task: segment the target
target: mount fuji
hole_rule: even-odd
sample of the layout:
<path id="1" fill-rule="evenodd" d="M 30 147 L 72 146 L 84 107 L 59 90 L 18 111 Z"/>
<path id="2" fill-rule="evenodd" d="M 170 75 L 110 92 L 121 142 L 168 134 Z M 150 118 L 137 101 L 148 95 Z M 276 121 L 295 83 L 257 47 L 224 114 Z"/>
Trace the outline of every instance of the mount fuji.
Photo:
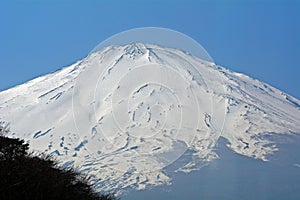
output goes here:
<path id="1" fill-rule="evenodd" d="M 41 153 L 55 154 L 64 167 L 74 165 L 81 171 L 92 176 L 96 188 L 100 191 L 117 191 L 121 193 L 128 188 L 143 189 L 148 187 L 172 183 L 172 178 L 164 169 L 180 159 L 180 164 L 173 170 L 187 173 L 199 169 L 217 159 L 222 159 L 215 150 L 220 137 L 226 139 L 228 148 L 240 155 L 268 162 L 270 156 L 280 150 L 272 138 L 276 136 L 300 135 L 300 101 L 267 84 L 240 73 L 236 73 L 208 61 L 202 60 L 180 49 L 168 48 L 151 44 L 133 43 L 125 46 L 109 46 L 92 53 L 85 58 L 56 72 L 42 76 L 10 89 L 0 92 L 0 120 L 10 123 L 12 137 L 22 138 L 29 143 L 32 149 Z"/>

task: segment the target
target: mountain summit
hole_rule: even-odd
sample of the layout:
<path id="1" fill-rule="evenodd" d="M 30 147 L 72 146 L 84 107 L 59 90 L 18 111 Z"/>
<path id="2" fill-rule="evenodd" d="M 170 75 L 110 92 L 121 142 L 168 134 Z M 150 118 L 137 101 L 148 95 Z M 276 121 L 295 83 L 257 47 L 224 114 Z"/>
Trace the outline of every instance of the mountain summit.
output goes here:
<path id="1" fill-rule="evenodd" d="M 0 93 L 0 119 L 10 123 L 13 136 L 25 139 L 34 150 L 57 155 L 64 166 L 74 165 L 94 176 L 97 188 L 106 191 L 131 187 L 141 189 L 147 186 L 169 183 L 170 177 L 164 172 L 164 168 L 172 164 L 184 154 L 189 154 L 189 159 L 184 161 L 177 170 L 188 172 L 196 169 L 218 157 L 214 150 L 220 136 L 227 139 L 229 148 L 235 152 L 246 156 L 267 161 L 269 155 L 277 151 L 276 143 L 268 138 L 272 135 L 300 133 L 300 101 L 269 85 L 242 74 L 233 72 L 211 62 L 202 60 L 178 49 L 167 48 L 150 44 L 135 43 L 123 46 L 109 46 L 88 56 L 84 59 L 53 73 L 42 76 Z"/>

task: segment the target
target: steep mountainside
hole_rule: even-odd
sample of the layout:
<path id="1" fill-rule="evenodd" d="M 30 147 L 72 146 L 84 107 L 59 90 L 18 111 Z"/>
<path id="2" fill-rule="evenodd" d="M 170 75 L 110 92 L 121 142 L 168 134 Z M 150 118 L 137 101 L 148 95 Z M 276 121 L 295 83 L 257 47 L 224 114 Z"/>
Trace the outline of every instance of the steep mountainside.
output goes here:
<path id="1" fill-rule="evenodd" d="M 217 140 L 220 136 L 227 139 L 232 150 L 240 154 L 258 159 L 267 160 L 269 155 L 278 150 L 275 143 L 267 138 L 271 134 L 300 134 L 300 101 L 269 85 L 242 74 L 233 72 L 213 63 L 201 60 L 183 51 L 149 44 L 134 43 L 124 46 L 110 46 L 93 53 L 86 58 L 56 72 L 32 80 L 28 82 L 0 93 L 0 119 L 10 123 L 13 136 L 23 138 L 30 143 L 31 147 L 41 152 L 57 154 L 63 165 L 74 165 L 95 176 L 97 187 L 102 190 L 121 189 L 130 186 L 141 188 L 151 185 L 168 183 L 171 179 L 163 171 L 164 167 L 170 165 L 184 153 L 189 151 L 190 157 L 178 170 L 189 172 L 218 157 L 214 151 Z"/>

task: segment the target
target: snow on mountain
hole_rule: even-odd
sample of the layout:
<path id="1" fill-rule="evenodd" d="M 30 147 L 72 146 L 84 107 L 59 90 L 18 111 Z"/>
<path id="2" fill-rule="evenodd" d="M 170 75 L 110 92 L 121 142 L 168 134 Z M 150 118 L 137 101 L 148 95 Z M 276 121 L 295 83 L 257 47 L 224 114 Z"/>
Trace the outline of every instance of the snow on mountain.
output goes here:
<path id="1" fill-rule="evenodd" d="M 155 45 L 136 43 L 123 46 L 110 46 L 91 54 L 84 59 L 51 74 L 45 75 L 0 93 L 0 119 L 10 123 L 12 136 L 23 138 L 29 143 L 32 149 L 57 155 L 64 166 L 73 165 L 95 177 L 97 189 L 107 191 L 129 187 L 141 189 L 149 185 L 157 185 L 170 183 L 170 178 L 164 171 L 164 167 L 170 165 L 188 150 L 192 157 L 177 170 L 188 172 L 199 168 L 203 162 L 208 162 L 218 157 L 214 150 L 217 141 L 220 136 L 227 139 L 232 150 L 243 155 L 267 161 L 269 155 L 278 150 L 276 144 L 268 139 L 269 134 L 300 134 L 300 101 L 284 93 L 269 85 L 242 74 L 233 72 L 213 63 L 202 60 L 178 49 L 166 48 Z"/>

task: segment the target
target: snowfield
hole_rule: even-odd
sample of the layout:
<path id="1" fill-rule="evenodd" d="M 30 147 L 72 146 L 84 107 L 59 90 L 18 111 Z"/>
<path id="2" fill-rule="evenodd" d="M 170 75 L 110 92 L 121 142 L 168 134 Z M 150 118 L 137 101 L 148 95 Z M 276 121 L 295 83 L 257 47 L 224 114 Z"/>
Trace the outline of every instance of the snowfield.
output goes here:
<path id="1" fill-rule="evenodd" d="M 75 165 L 82 171 L 93 175 L 97 189 L 104 191 L 122 190 L 128 187 L 140 189 L 153 185 L 169 184 L 172 180 L 164 171 L 165 167 L 171 165 L 186 152 L 190 152 L 192 158 L 181 165 L 177 170 L 187 172 L 198 169 L 218 157 L 214 150 L 219 137 L 227 138 L 229 147 L 235 152 L 250 157 L 267 161 L 269 155 L 278 150 L 276 144 L 267 139 L 269 134 L 293 134 L 300 133 L 300 101 L 271 86 L 240 73 L 236 73 L 210 62 L 202 60 L 178 49 L 167 48 L 150 44 L 134 43 L 123 46 L 109 46 L 88 56 L 84 59 L 54 73 L 45 75 L 0 93 L 0 119 L 10 123 L 12 137 L 24 138 L 30 144 L 31 148 L 40 152 L 55 154 L 64 166 Z"/>

